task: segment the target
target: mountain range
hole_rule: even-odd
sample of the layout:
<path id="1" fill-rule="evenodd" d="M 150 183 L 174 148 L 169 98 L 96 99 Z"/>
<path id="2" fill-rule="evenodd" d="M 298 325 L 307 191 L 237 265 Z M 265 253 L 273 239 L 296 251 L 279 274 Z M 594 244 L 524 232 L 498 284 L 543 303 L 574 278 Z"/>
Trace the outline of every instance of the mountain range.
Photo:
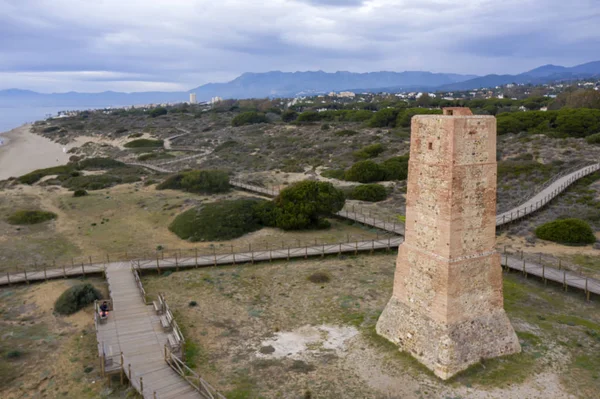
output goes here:
<path id="1" fill-rule="evenodd" d="M 514 83 L 540 84 L 558 81 L 592 78 L 600 78 L 600 60 L 571 67 L 547 65 L 516 75 L 490 75 L 482 76 L 426 72 L 420 71 L 357 73 L 343 72 L 328 73 L 322 71 L 308 72 L 287 72 L 275 71 L 263 73 L 245 73 L 228 83 L 209 83 L 185 92 L 149 92 L 123 93 L 110 91 L 99 93 L 82 93 L 74 92 L 45 94 L 27 90 L 12 89 L 0 91 L 0 107 L 19 107 L 23 106 L 40 107 L 48 106 L 57 107 L 100 107 L 187 101 L 190 93 L 196 93 L 199 101 L 208 101 L 211 97 L 234 98 L 292 97 L 301 94 L 310 94 L 325 93 L 332 91 L 379 92 L 391 92 L 407 90 L 434 91 L 445 91 L 468 90 Z"/>

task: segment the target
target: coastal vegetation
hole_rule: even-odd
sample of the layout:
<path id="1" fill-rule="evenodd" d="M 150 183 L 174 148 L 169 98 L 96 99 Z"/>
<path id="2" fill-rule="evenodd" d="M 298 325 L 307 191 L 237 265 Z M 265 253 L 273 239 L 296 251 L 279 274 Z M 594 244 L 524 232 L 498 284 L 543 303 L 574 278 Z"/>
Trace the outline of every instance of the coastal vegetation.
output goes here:
<path id="1" fill-rule="evenodd" d="M 596 238 L 589 224 L 582 220 L 574 218 L 570 218 L 566 219 L 561 219 L 546 223 L 536 228 L 535 233 L 538 238 L 564 244 L 572 245 L 591 244 L 596 242 Z"/>
<path id="2" fill-rule="evenodd" d="M 386 199 L 387 195 L 387 190 L 383 185 L 377 184 L 362 184 L 351 189 L 348 194 L 349 199 L 371 202 L 378 202 Z"/>
<path id="3" fill-rule="evenodd" d="M 124 148 L 129 148 L 133 149 L 138 148 L 161 148 L 165 145 L 163 140 L 143 139 L 137 139 L 124 144 Z"/>
<path id="4" fill-rule="evenodd" d="M 57 215 L 54 213 L 45 211 L 37 210 L 19 210 L 10 215 L 7 219 L 8 223 L 15 225 L 30 225 L 42 223 L 51 220 L 56 219 Z"/>
<path id="5" fill-rule="evenodd" d="M 229 175 L 225 172 L 217 170 L 191 170 L 178 173 L 174 175 L 170 176 L 161 183 L 157 185 L 156 190 L 172 189 L 185 191 L 193 193 L 202 193 L 207 194 L 227 192 L 230 188 L 229 179 Z"/>
<path id="6" fill-rule="evenodd" d="M 54 305 L 54 310 L 58 313 L 64 315 L 69 315 L 75 313 L 88 305 L 94 303 L 94 301 L 102 298 L 101 294 L 91 283 L 87 283 L 83 284 L 79 284 L 69 288 L 57 299 Z"/>

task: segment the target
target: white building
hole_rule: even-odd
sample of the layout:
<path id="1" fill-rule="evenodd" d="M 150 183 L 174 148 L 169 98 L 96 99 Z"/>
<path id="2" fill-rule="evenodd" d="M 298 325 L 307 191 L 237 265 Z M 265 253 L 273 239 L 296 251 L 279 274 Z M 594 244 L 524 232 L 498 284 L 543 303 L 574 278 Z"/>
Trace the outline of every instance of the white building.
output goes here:
<path id="1" fill-rule="evenodd" d="M 189 98 L 189 103 L 192 104 L 197 104 L 197 98 L 196 93 L 190 93 Z"/>
<path id="2" fill-rule="evenodd" d="M 217 96 L 218 97 L 212 97 L 210 101 L 211 104 L 215 104 L 220 102 L 224 100 L 222 98 Z"/>

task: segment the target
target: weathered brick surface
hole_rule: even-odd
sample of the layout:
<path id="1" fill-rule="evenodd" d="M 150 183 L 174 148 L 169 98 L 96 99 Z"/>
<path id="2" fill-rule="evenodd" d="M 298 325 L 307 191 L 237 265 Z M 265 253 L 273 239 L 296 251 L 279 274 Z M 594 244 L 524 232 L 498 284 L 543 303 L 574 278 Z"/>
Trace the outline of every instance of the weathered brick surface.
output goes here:
<path id="1" fill-rule="evenodd" d="M 490 116 L 473 116 L 467 108 L 444 109 L 444 115 L 423 115 L 414 117 L 412 123 L 406 214 L 406 239 L 399 249 L 393 295 L 377 323 L 377 332 L 413 355 L 440 377 L 445 379 L 483 359 L 519 352 L 521 347 L 503 308 L 501 267 L 499 256 L 495 251 L 496 177 L 496 120 Z"/>

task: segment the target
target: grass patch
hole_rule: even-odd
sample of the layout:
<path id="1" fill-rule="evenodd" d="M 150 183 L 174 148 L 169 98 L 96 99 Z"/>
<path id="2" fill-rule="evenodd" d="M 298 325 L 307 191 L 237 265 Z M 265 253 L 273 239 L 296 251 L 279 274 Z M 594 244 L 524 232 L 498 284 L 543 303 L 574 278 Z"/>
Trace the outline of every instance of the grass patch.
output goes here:
<path id="1" fill-rule="evenodd" d="M 152 153 L 141 154 L 138 158 L 139 161 L 160 160 L 165 159 L 170 159 L 175 158 L 175 156 L 167 152 L 154 152 Z"/>
<path id="2" fill-rule="evenodd" d="M 56 219 L 57 215 L 51 212 L 36 210 L 19 210 L 7 218 L 8 223 L 15 225 L 30 225 L 42 223 L 51 220 Z"/>
<path id="3" fill-rule="evenodd" d="M 331 178 L 340 180 L 344 180 L 345 176 L 345 170 L 341 169 L 329 169 L 321 172 L 321 176 L 328 178 Z"/>
<path id="4" fill-rule="evenodd" d="M 82 160 L 78 164 L 78 169 L 89 170 L 98 170 L 111 169 L 125 167 L 126 165 L 122 162 L 109 158 L 91 158 Z"/>
<path id="5" fill-rule="evenodd" d="M 25 184 L 31 185 L 35 183 L 41 179 L 46 176 L 67 174 L 67 175 L 76 170 L 75 165 L 70 164 L 43 169 L 39 169 L 22 176 L 17 179 L 20 183 Z"/>

